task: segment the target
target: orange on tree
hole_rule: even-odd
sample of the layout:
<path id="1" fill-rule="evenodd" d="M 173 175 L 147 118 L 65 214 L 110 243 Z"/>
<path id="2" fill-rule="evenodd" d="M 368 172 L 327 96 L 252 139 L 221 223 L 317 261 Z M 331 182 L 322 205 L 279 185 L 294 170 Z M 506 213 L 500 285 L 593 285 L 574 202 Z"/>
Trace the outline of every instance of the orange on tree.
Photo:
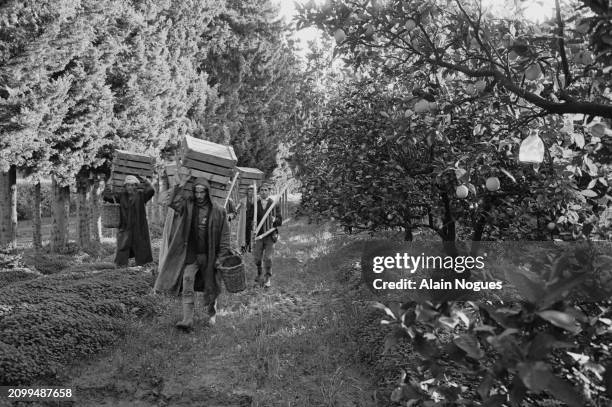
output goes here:
<path id="1" fill-rule="evenodd" d="M 461 199 L 465 199 L 468 195 L 469 191 L 466 185 L 461 185 L 456 188 L 456 196 Z"/>
<path id="2" fill-rule="evenodd" d="M 486 186 L 487 190 L 492 192 L 496 191 L 500 189 L 500 182 L 499 178 L 495 177 L 489 177 L 486 181 Z"/>

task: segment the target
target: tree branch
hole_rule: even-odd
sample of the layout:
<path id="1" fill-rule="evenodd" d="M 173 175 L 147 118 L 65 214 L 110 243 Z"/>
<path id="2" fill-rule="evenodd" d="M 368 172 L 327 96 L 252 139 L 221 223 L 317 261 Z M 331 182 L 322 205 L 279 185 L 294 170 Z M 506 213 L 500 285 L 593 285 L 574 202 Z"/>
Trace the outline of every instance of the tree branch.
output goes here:
<path id="1" fill-rule="evenodd" d="M 567 88 L 570 84 L 572 80 L 565 49 L 563 34 L 564 34 L 564 25 L 560 10 L 559 0 L 555 0 L 556 11 L 556 15 L 558 27 L 558 43 L 562 66 L 565 78 L 564 88 Z"/>
<path id="2" fill-rule="evenodd" d="M 475 70 L 438 59 L 430 58 L 427 62 L 456 71 L 461 72 L 471 77 L 494 77 L 498 82 L 502 86 L 512 93 L 524 99 L 530 103 L 546 111 L 550 114 L 584 114 L 602 117 L 612 119 L 612 105 L 588 102 L 571 102 L 567 103 L 553 102 L 543 98 L 533 93 L 524 90 L 501 72 L 496 70 L 488 69 Z"/>
<path id="3" fill-rule="evenodd" d="M 516 85 L 503 74 L 496 72 L 495 76 L 501 85 L 511 92 L 521 97 L 531 103 L 545 110 L 551 114 L 584 114 L 602 117 L 612 119 L 612 105 L 607 105 L 598 103 L 586 102 L 576 102 L 562 103 L 549 101 L 533 93 L 525 91 Z"/>

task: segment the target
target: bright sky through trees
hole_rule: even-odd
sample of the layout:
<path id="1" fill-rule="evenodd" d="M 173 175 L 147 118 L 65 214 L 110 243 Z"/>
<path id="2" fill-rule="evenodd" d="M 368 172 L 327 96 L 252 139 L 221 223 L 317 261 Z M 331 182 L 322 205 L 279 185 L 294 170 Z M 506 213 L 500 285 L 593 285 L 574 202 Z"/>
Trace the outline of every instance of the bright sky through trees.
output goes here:
<path id="1" fill-rule="evenodd" d="M 517 0 L 517 4 L 524 4 L 525 9 L 524 13 L 525 17 L 535 22 L 541 22 L 553 15 L 554 9 L 554 0 L 548 0 L 528 1 L 522 2 Z M 304 53 L 308 42 L 319 37 L 320 31 L 314 27 L 310 27 L 296 32 L 296 37 L 300 42 Z M 289 23 L 295 13 L 294 0 L 277 0 L 276 2 L 280 7 L 280 15 L 285 18 Z M 484 0 L 483 4 L 493 12 L 495 13 L 507 11 L 507 2 L 498 0 Z M 315 0 L 315 3 L 319 5 L 324 3 L 327 0 Z M 302 0 L 301 3 L 307 2 Z"/>

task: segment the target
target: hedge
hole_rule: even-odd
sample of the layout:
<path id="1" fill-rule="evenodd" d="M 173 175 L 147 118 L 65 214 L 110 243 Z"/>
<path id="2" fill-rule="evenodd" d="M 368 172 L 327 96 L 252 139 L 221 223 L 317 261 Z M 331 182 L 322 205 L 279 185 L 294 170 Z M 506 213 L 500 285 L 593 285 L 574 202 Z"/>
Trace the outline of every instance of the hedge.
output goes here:
<path id="1" fill-rule="evenodd" d="M 113 270 L 96 273 L 78 273 L 47 276 L 11 284 L 0 289 L 0 385 L 27 385 L 41 379 L 51 382 L 59 370 L 77 359 L 97 352 L 114 342 L 124 334 L 129 320 L 135 315 L 140 316 L 154 310 L 155 304 L 153 297 L 149 295 L 152 277 L 137 271 Z"/>

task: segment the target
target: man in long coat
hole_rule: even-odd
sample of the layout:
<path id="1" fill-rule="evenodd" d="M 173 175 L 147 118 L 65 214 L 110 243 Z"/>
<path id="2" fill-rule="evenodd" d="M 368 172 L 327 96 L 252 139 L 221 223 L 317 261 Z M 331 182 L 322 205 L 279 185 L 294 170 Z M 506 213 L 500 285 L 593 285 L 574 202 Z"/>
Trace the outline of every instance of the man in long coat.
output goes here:
<path id="1" fill-rule="evenodd" d="M 198 178 L 194 181 L 192 194 L 184 189 L 190 177 L 186 177 L 170 193 L 168 201 L 173 213 L 167 217 L 166 222 L 171 222 L 170 226 L 166 225 L 167 246 L 159 260 L 158 273 L 154 288 L 154 292 L 164 292 L 182 296 L 183 318 L 176 326 L 180 329 L 189 330 L 193 327 L 195 292 L 204 292 L 204 308 L 209 317 L 209 324 L 214 325 L 216 321 L 216 304 L 220 289 L 220 275 L 216 268 L 216 263 L 219 258 L 230 254 L 230 239 L 226 211 L 220 206 L 212 201 L 209 194 L 210 184 L 205 178 Z"/>
<path id="2" fill-rule="evenodd" d="M 115 264 L 119 267 L 126 267 L 130 258 L 135 258 L 136 265 L 143 265 L 153 261 L 146 210 L 146 204 L 154 195 L 155 191 L 153 187 L 149 182 L 145 180 L 143 189 L 138 188 L 140 181 L 136 176 L 128 175 L 124 182 L 124 191 L 120 192 L 113 192 L 107 187 L 103 194 L 104 201 L 111 202 L 118 202 L 120 205 L 120 224 L 117 234 L 117 249 L 115 259 Z"/>

